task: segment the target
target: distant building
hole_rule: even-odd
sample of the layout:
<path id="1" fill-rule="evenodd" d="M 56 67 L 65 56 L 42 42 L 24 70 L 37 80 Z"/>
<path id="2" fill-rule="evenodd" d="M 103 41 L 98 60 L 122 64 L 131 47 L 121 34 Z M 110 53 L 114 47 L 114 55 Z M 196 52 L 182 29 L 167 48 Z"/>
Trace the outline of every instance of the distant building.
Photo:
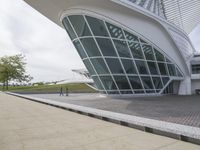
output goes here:
<path id="1" fill-rule="evenodd" d="M 83 69 L 73 69 L 72 71 L 85 77 L 88 79 L 91 79 L 91 77 L 88 71 L 89 70 Z"/>
<path id="2" fill-rule="evenodd" d="M 123 95 L 151 95 L 174 94 L 185 95 L 194 93 L 196 89 L 200 89 L 200 63 L 199 56 L 194 56 L 195 50 L 192 45 L 188 35 L 192 30 L 200 21 L 200 0 L 187 1 L 173 0 L 35 0 L 24 0 L 29 4 L 60 26 L 66 29 L 73 43 L 96 85 L 96 86 L 101 93 Z"/>
<path id="3" fill-rule="evenodd" d="M 85 77 L 86 78 L 85 83 L 86 84 L 90 87 L 96 90 L 98 90 L 98 88 L 94 82 L 88 71 L 85 69 L 73 69 L 72 71 L 80 75 Z"/>

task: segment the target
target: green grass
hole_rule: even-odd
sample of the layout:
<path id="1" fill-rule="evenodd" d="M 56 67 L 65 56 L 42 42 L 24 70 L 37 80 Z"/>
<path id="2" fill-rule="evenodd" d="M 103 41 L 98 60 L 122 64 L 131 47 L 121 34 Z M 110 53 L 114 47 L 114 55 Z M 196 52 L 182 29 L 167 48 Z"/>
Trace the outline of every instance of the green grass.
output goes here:
<path id="1" fill-rule="evenodd" d="M 93 92 L 92 93 L 96 92 L 96 91 L 85 84 L 63 84 L 61 85 L 47 85 L 31 86 L 18 86 L 12 87 L 14 86 L 9 86 L 9 90 L 8 90 L 9 92 L 24 93 L 59 93 L 60 91 L 61 86 L 63 87 L 63 91 L 65 94 L 65 90 L 67 86 L 69 93 L 89 93 Z M 4 88 L 0 87 L 0 90 L 3 91 L 3 89 Z"/>

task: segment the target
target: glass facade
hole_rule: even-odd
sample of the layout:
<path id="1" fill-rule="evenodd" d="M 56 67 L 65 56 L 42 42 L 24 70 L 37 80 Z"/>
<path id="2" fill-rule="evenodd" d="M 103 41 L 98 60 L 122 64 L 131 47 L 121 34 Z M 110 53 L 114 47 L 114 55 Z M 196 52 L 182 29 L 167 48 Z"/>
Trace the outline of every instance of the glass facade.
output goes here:
<path id="1" fill-rule="evenodd" d="M 164 88 L 172 81 L 172 77 L 176 77 L 178 79 L 182 79 L 183 76 L 180 70 L 176 64 L 172 62 L 170 58 L 162 51 L 149 42 L 145 39 L 132 32 L 130 32 L 122 28 L 104 20 L 84 15 L 71 15 L 64 18 L 62 22 L 73 43 L 84 63 L 96 85 L 100 92 L 108 94 L 147 94 L 158 93 L 164 90 Z"/>
<path id="2" fill-rule="evenodd" d="M 198 64 L 193 64 L 192 67 L 192 74 L 200 74 L 200 65 Z"/>

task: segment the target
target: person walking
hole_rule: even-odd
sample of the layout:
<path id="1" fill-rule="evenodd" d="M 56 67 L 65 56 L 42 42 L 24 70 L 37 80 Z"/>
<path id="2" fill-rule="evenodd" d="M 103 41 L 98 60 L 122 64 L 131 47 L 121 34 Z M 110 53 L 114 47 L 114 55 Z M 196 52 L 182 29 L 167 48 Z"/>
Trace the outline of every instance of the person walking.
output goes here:
<path id="1" fill-rule="evenodd" d="M 60 96 L 63 96 L 63 89 L 61 85 L 60 92 Z"/>
<path id="2" fill-rule="evenodd" d="M 67 86 L 66 88 L 66 96 L 70 95 L 69 94 L 69 90 Z"/>

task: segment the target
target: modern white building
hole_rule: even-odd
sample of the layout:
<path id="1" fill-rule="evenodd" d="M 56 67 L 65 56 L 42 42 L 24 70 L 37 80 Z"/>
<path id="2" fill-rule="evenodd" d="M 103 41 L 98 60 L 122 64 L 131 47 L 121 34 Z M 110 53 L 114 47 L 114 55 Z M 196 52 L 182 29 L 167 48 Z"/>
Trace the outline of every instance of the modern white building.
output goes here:
<path id="1" fill-rule="evenodd" d="M 188 0 L 24 0 L 29 4 L 58 25 L 65 28 L 73 43 L 96 85 L 96 86 L 101 93 L 123 95 L 154 95 L 171 94 L 188 95 L 194 93 L 196 89 L 200 89 L 200 75 L 192 75 L 192 69 L 195 74 L 200 74 L 200 67 L 196 67 L 196 73 L 192 68 L 200 64 L 200 61 L 194 56 L 195 50 L 188 36 L 192 29 L 200 22 L 200 0 L 194 0 L 190 1 Z"/>

